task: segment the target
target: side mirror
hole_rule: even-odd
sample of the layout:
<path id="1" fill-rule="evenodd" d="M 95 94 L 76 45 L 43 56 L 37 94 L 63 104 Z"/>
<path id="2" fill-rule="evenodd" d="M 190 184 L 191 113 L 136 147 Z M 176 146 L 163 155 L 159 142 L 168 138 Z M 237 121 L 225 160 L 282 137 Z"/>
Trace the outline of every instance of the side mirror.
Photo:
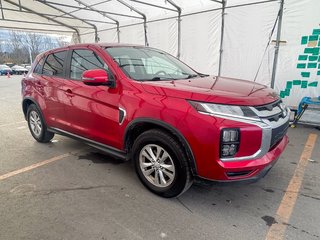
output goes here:
<path id="1" fill-rule="evenodd" d="M 92 70 L 87 70 L 83 72 L 82 77 L 84 84 L 88 85 L 92 85 L 96 86 L 100 85 L 104 85 L 112 87 L 114 87 L 115 83 L 114 81 L 110 81 L 108 77 L 108 75 L 106 71 L 102 69 L 90 69 Z"/>

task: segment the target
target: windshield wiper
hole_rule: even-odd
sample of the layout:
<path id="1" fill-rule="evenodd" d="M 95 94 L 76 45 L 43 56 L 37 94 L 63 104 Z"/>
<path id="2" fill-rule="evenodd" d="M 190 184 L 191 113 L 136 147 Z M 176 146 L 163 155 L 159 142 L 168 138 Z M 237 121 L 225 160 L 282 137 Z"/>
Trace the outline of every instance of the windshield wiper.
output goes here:
<path id="1" fill-rule="evenodd" d="M 169 80 L 175 80 L 175 78 L 166 77 L 162 77 L 156 76 L 158 77 L 154 77 L 151 79 L 146 79 L 142 81 L 154 81 Z"/>
<path id="2" fill-rule="evenodd" d="M 195 74 L 190 74 L 184 79 L 189 79 L 198 77 L 199 76 L 201 75 Z"/>
<path id="3" fill-rule="evenodd" d="M 211 75 L 207 74 L 199 73 L 199 76 L 202 77 L 207 77 Z"/>

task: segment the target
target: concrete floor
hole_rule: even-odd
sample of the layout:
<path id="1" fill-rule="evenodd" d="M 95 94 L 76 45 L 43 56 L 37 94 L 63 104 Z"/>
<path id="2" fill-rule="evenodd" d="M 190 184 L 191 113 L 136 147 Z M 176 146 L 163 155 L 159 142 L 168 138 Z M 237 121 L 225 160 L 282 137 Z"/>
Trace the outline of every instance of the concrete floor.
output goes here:
<path id="1" fill-rule="evenodd" d="M 163 199 L 147 191 L 139 181 L 130 162 L 121 163 L 81 143 L 68 138 L 56 135 L 52 143 L 42 144 L 35 142 L 28 129 L 21 110 L 20 76 L 10 78 L 0 77 L 0 177 L 8 173 L 57 156 L 61 159 L 34 169 L 0 180 L 0 240 L 11 240 L 25 239 L 40 240 L 75 239 L 79 240 L 104 239 L 250 239 L 266 239 L 269 228 L 275 221 L 275 215 L 296 168 L 308 137 L 310 133 L 318 134 L 318 138 L 311 157 L 315 161 L 308 161 L 306 166 L 302 184 L 289 221 L 280 224 L 286 229 L 283 239 L 320 239 L 320 163 L 320 131 L 313 128 L 301 127 L 289 130 L 290 144 L 278 162 L 265 178 L 254 184 L 229 186 L 196 184 L 187 192 L 177 199 Z M 71 152 L 66 158 L 60 155 Z"/>

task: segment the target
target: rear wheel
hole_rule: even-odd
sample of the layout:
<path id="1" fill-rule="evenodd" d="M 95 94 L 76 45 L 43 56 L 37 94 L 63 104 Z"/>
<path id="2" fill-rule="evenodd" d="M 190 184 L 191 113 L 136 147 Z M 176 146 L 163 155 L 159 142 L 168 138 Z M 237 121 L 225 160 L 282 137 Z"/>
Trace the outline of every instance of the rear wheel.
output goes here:
<path id="1" fill-rule="evenodd" d="M 35 104 L 31 104 L 28 108 L 27 113 L 27 118 L 29 129 L 31 133 L 35 140 L 39 142 L 46 143 L 50 141 L 54 136 L 54 133 L 48 131 L 41 114 L 40 111 Z"/>
<path id="2" fill-rule="evenodd" d="M 179 142 L 178 142 L 170 135 L 160 130 L 154 129 L 141 134 L 136 140 L 133 147 L 133 158 L 137 174 L 144 185 L 151 191 L 160 196 L 169 198 L 179 196 L 189 188 L 192 184 L 192 178 L 185 153 Z"/>

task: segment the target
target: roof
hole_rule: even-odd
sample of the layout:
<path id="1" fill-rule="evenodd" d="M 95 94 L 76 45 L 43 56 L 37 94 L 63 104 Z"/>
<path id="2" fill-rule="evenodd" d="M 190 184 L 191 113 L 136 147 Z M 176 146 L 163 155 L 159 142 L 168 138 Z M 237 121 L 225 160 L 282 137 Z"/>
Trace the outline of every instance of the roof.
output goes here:
<path id="1" fill-rule="evenodd" d="M 56 33 L 61 33 L 69 35 L 73 35 L 78 38 L 87 34 L 97 33 L 100 31 L 130 24 L 135 24 L 173 17 L 175 17 L 179 14 L 187 14 L 221 8 L 223 0 L 199 0 L 195 1 L 187 0 L 149 0 L 145 1 L 141 0 L 2 0 L 0 6 L 0 28 L 11 29 L 18 29 L 26 31 L 32 31 Z M 265 0 L 227 0 L 226 8 L 242 4 L 251 4 L 257 2 L 265 2 Z M 94 42 L 94 34 L 92 34 L 91 42 Z M 278 0 L 268 0 L 272 2 Z"/>

